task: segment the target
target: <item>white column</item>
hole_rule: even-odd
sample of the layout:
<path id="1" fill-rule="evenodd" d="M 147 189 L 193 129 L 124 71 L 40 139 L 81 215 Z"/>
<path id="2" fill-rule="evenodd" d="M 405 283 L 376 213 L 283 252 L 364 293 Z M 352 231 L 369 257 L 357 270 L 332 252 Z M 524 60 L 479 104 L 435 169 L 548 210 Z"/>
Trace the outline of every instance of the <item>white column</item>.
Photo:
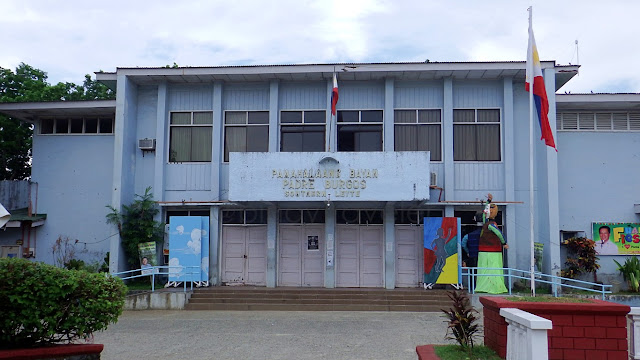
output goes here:
<path id="1" fill-rule="evenodd" d="M 640 307 L 631 307 L 631 311 L 627 315 L 628 322 L 628 326 L 629 352 L 629 358 L 636 360 L 640 359 Z"/>

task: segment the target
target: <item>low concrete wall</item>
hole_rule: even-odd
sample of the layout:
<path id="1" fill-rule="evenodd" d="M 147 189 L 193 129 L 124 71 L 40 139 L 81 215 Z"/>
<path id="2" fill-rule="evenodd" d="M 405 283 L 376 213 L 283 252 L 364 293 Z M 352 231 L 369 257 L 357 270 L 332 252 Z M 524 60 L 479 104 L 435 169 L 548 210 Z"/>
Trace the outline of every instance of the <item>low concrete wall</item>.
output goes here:
<path id="1" fill-rule="evenodd" d="M 124 310 L 183 310 L 191 296 L 192 292 L 177 292 L 158 291 L 154 292 L 150 292 L 128 295 L 125 299 Z"/>

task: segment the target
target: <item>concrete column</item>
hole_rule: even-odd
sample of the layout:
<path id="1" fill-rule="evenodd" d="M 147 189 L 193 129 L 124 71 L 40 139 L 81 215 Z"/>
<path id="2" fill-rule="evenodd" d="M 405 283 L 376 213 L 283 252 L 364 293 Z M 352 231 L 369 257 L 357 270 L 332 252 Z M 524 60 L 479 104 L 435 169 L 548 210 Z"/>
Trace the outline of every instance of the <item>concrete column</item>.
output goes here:
<path id="1" fill-rule="evenodd" d="M 276 245 L 277 231 L 277 207 L 273 205 L 268 207 L 267 243 L 267 263 L 266 282 L 266 286 L 272 288 L 276 287 L 277 283 L 277 267 L 276 263 L 277 259 L 277 249 Z"/>
<path id="2" fill-rule="evenodd" d="M 385 81 L 385 97 L 383 131 L 384 136 L 383 149 L 384 151 L 389 152 L 394 151 L 395 148 L 394 143 L 394 78 L 386 78 Z"/>
<path id="3" fill-rule="evenodd" d="M 505 201 L 515 201 L 515 142 L 514 124 L 515 122 L 513 105 L 513 80 L 510 76 L 503 80 L 503 87 L 504 105 L 501 124 L 503 131 L 503 147 L 505 183 Z M 507 205 L 503 208 L 506 214 L 506 220 L 504 232 L 510 248 L 507 252 L 507 257 L 505 266 L 510 266 L 516 264 L 518 244 L 515 240 L 516 238 L 516 214 L 514 205 Z M 510 237 L 513 241 L 509 242 Z"/>
<path id="4" fill-rule="evenodd" d="M 336 250 L 336 233 L 335 229 L 336 217 L 336 210 L 334 204 L 331 204 L 331 206 L 327 207 L 325 214 L 325 250 L 326 248 L 325 261 L 324 286 L 327 288 L 335 288 L 335 272 Z"/>
<path id="5" fill-rule="evenodd" d="M 278 123 L 279 115 L 279 80 L 272 80 L 270 83 L 269 108 L 269 152 L 279 152 L 279 127 Z"/>
<path id="6" fill-rule="evenodd" d="M 385 285 L 386 289 L 394 289 L 395 287 L 396 272 L 395 263 L 396 256 L 395 255 L 395 227 L 394 206 L 394 202 L 389 202 L 385 204 L 384 215 L 384 231 L 385 247 L 384 251 L 385 257 Z"/>
<path id="7" fill-rule="evenodd" d="M 164 172 L 168 147 L 165 143 L 167 139 L 168 115 L 167 99 L 168 93 L 168 87 L 166 83 L 163 83 L 158 86 L 158 95 L 156 125 L 156 145 L 154 169 L 153 190 L 154 200 L 159 201 L 164 201 Z"/>
<path id="8" fill-rule="evenodd" d="M 213 125 L 212 142 L 211 181 L 211 186 L 212 198 L 216 200 L 220 200 L 222 195 L 220 192 L 220 168 L 223 161 L 223 146 L 224 142 L 223 135 L 223 111 L 222 107 L 223 87 L 223 82 L 215 82 L 213 86 Z"/>
<path id="9" fill-rule="evenodd" d="M 220 273 L 221 273 L 219 257 L 220 251 L 220 220 L 220 207 L 216 206 L 211 206 L 210 208 L 209 223 L 209 247 L 210 251 L 209 256 L 209 280 L 211 284 L 215 286 L 221 284 Z"/>
<path id="10" fill-rule="evenodd" d="M 443 144 L 444 180 L 444 200 L 455 200 L 454 183 L 454 177 L 455 171 L 453 153 L 453 99 L 453 83 L 452 78 L 445 78 L 443 85 L 443 136 Z"/>
<path id="11" fill-rule="evenodd" d="M 544 258 L 549 259 L 548 263 L 545 267 L 544 272 L 554 275 L 559 275 L 562 264 L 560 253 L 560 236 L 559 213 L 558 164 L 557 152 L 546 145 L 544 146 L 547 174 L 548 212 L 539 212 L 543 215 L 548 216 L 548 222 L 549 226 L 547 234 L 541 234 L 541 238 L 548 238 L 549 240 L 545 247 Z M 557 147 L 559 147 L 556 126 L 555 76 L 555 68 L 544 69 L 545 85 L 549 100 L 549 111 L 548 116 L 550 125 Z M 560 289 L 560 286 L 553 284 L 553 290 Z"/>
<path id="12" fill-rule="evenodd" d="M 131 202 L 134 196 L 135 151 L 137 151 L 136 134 L 137 94 L 137 86 L 124 75 L 118 74 L 117 79 L 116 112 L 115 117 L 114 146 L 113 181 L 111 206 L 120 211 L 123 205 Z M 123 271 L 127 266 L 124 252 L 121 243 L 121 237 L 111 237 L 110 244 L 109 272 L 113 273 Z"/>

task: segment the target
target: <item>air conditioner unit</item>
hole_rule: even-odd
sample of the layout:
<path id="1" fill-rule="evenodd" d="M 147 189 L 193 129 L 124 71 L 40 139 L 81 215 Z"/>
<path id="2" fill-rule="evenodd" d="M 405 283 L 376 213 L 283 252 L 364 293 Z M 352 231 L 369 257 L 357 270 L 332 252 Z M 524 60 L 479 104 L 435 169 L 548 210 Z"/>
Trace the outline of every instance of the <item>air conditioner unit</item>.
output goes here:
<path id="1" fill-rule="evenodd" d="M 156 143 L 156 139 L 150 139 L 147 138 L 143 139 L 139 139 L 138 142 L 138 146 L 140 150 L 146 151 L 155 150 Z"/>
<path id="2" fill-rule="evenodd" d="M 430 185 L 433 186 L 437 186 L 437 173 L 433 172 L 431 172 L 430 175 Z"/>

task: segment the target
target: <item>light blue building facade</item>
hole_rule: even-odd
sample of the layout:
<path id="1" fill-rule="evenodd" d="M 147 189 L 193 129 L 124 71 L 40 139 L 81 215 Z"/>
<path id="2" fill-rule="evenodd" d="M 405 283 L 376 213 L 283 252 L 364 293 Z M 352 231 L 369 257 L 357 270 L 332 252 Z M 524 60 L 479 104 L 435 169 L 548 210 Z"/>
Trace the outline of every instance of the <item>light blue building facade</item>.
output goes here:
<path id="1" fill-rule="evenodd" d="M 479 202 L 490 192 L 502 210 L 498 221 L 510 244 L 505 260 L 509 267 L 528 269 L 530 256 L 529 183 L 529 102 L 524 87 L 525 62 L 492 62 L 484 63 L 413 63 L 290 65 L 187 68 L 120 68 L 114 73 L 97 73 L 97 79 L 118 91 L 116 101 L 0 104 L 0 112 L 34 123 L 32 182 L 38 183 L 38 212 L 47 214 L 46 222 L 35 230 L 37 238 L 32 241 L 35 259 L 53 263 L 52 244 L 60 236 L 76 239 L 95 257 L 109 251 L 111 272 L 127 269 L 116 229 L 106 223 L 107 204 L 120 209 L 150 186 L 162 211 L 159 220 L 169 223 L 172 216 L 207 216 L 209 220 L 209 280 L 213 285 L 239 283 L 263 286 L 374 287 L 419 287 L 423 268 L 422 218 L 426 216 L 458 216 L 467 230 L 475 225 L 472 215 L 481 209 Z M 542 62 L 550 108 L 549 117 L 558 146 L 558 153 L 539 142 L 539 128 L 534 126 L 535 241 L 544 244 L 544 272 L 557 273 L 563 264 L 560 241 L 567 234 L 590 233 L 593 220 L 639 222 L 634 203 L 640 203 L 640 193 L 632 176 L 616 175 L 618 171 L 638 172 L 637 129 L 629 119 L 627 129 L 587 129 L 563 120 L 564 113 L 637 111 L 638 95 L 555 95 L 577 72 L 577 66 L 558 66 L 553 62 Z M 336 116 L 331 115 L 332 74 L 337 73 L 339 96 Z M 616 273 L 609 256 L 602 258 L 602 273 Z M 0 246 L 16 241 L 0 234 Z"/>

